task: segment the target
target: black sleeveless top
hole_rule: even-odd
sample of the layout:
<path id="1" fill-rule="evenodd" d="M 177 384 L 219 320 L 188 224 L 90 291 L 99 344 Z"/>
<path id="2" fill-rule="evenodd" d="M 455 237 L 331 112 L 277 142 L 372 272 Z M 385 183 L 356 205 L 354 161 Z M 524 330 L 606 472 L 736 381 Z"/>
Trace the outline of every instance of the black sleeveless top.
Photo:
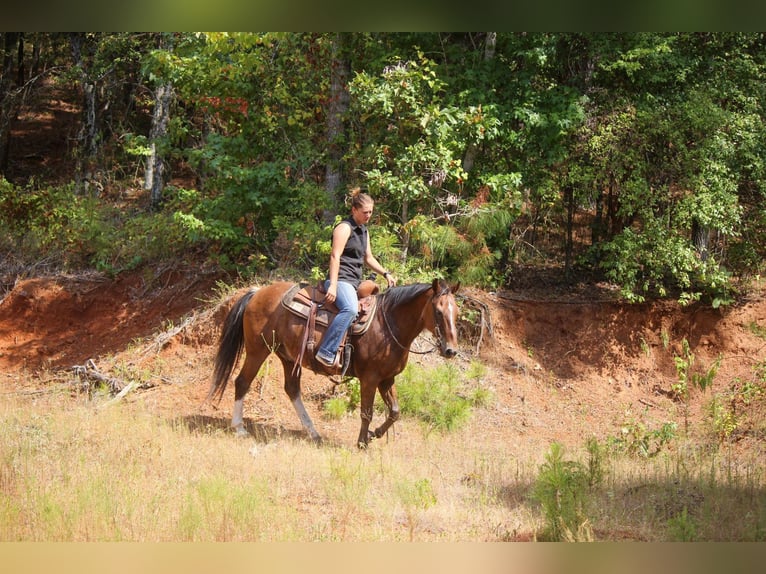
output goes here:
<path id="1" fill-rule="evenodd" d="M 364 259 L 366 251 L 368 238 L 367 226 L 358 224 L 354 220 L 351 216 L 339 222 L 338 226 L 345 224 L 351 226 L 351 233 L 340 258 L 340 265 L 338 277 L 338 281 L 343 281 L 352 284 L 356 289 L 362 281 Z"/>

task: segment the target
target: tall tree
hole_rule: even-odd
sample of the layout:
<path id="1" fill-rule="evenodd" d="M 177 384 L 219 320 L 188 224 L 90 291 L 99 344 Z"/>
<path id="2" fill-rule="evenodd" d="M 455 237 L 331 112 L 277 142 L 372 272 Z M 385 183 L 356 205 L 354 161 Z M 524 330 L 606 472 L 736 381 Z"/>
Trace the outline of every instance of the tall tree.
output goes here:
<path id="1" fill-rule="evenodd" d="M 146 166 L 144 182 L 144 189 L 150 192 L 150 207 L 155 210 L 160 206 L 163 196 L 163 191 L 169 177 L 166 160 L 163 151 L 167 146 L 164 145 L 168 132 L 172 104 L 174 100 L 174 90 L 172 82 L 165 78 L 158 78 L 154 92 L 154 106 L 149 137 L 149 153 L 146 160 Z M 173 39 L 171 35 L 160 34 L 158 49 L 173 52 Z"/>
<path id="2" fill-rule="evenodd" d="M 94 57 L 99 35 L 87 33 L 70 33 L 70 39 L 73 61 L 82 92 L 82 109 L 80 129 L 77 138 L 77 144 L 75 152 L 75 179 L 76 189 L 81 193 L 87 193 L 93 179 L 98 159 L 99 130 L 97 110 L 98 106 L 96 78 L 98 71 L 94 70 Z"/>
<path id="3" fill-rule="evenodd" d="M 11 125 L 18 109 L 20 91 L 17 87 L 14 62 L 18 46 L 22 39 L 21 33 L 7 32 L 0 35 L 0 40 L 2 67 L 0 71 L 0 174 L 4 174 L 8 168 L 10 143 Z"/>
<path id="4" fill-rule="evenodd" d="M 350 74 L 350 63 L 347 52 L 349 44 L 348 33 L 335 33 L 332 40 L 330 72 L 331 78 L 326 114 L 328 155 L 326 163 L 325 186 L 330 206 L 335 201 L 338 189 L 342 188 L 343 178 L 342 160 L 347 148 L 347 141 L 344 123 L 344 119 L 349 107 L 348 81 Z M 326 209 L 323 216 L 325 221 L 329 223 L 332 218 L 332 213 Z"/>

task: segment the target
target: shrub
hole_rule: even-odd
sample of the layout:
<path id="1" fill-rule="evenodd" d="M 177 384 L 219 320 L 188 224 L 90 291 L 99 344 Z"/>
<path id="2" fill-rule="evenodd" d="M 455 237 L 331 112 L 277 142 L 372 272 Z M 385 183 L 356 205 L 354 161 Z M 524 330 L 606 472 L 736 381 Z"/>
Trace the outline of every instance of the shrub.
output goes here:
<path id="1" fill-rule="evenodd" d="M 467 419 L 470 413 L 471 402 L 458 394 L 460 382 L 459 382 L 457 369 L 450 365 L 443 365 L 428 371 L 419 370 L 412 365 L 408 365 L 400 377 L 397 384 L 400 409 L 403 414 L 411 414 L 425 423 L 430 432 L 434 430 L 445 432 L 455 430 L 461 426 Z"/>
<path id="2" fill-rule="evenodd" d="M 546 540 L 563 541 L 572 538 L 577 532 L 583 537 L 587 532 L 587 512 L 589 472 L 580 462 L 563 460 L 564 448 L 558 443 L 552 443 L 543 463 L 540 468 L 532 492 L 532 498 L 541 504 L 546 524 L 543 536 Z"/>
<path id="3" fill-rule="evenodd" d="M 341 418 L 346 414 L 355 410 L 360 405 L 360 381 L 355 378 L 349 377 L 336 387 L 337 395 L 323 402 L 324 415 L 333 420 L 337 420 Z"/>

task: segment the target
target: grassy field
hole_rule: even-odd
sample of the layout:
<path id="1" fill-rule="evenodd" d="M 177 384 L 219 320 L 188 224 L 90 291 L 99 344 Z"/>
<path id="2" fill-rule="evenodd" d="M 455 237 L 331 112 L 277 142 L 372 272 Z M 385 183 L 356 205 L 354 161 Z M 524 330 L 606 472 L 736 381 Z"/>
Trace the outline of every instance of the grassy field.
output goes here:
<path id="1" fill-rule="evenodd" d="M 80 394 L 64 381 L 38 391 L 3 393 L 0 399 L 0 541 L 481 541 L 554 540 L 737 541 L 766 540 L 766 502 L 763 460 L 733 458 L 724 447 L 696 444 L 676 436 L 654 457 L 638 457 L 594 441 L 570 452 L 553 445 L 508 454 L 493 441 L 478 441 L 473 423 L 483 407 L 477 405 L 460 428 L 438 433 L 407 416 L 396 435 L 364 452 L 330 442 L 317 447 L 300 436 L 288 435 L 241 440 L 229 433 L 224 425 L 182 418 L 171 420 L 148 411 L 142 401 L 109 402 L 109 396 Z M 350 415 L 349 428 L 356 428 L 356 415 Z"/>

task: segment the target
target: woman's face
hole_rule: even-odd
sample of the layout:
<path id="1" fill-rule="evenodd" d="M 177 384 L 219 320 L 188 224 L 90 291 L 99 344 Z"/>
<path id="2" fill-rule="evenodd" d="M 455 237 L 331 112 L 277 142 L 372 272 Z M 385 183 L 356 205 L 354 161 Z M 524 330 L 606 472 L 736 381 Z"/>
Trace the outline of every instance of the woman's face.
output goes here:
<path id="1" fill-rule="evenodd" d="M 363 225 L 367 224 L 370 219 L 373 212 L 374 207 L 373 203 L 369 203 L 363 205 L 359 207 L 352 207 L 352 216 L 358 225 Z"/>

